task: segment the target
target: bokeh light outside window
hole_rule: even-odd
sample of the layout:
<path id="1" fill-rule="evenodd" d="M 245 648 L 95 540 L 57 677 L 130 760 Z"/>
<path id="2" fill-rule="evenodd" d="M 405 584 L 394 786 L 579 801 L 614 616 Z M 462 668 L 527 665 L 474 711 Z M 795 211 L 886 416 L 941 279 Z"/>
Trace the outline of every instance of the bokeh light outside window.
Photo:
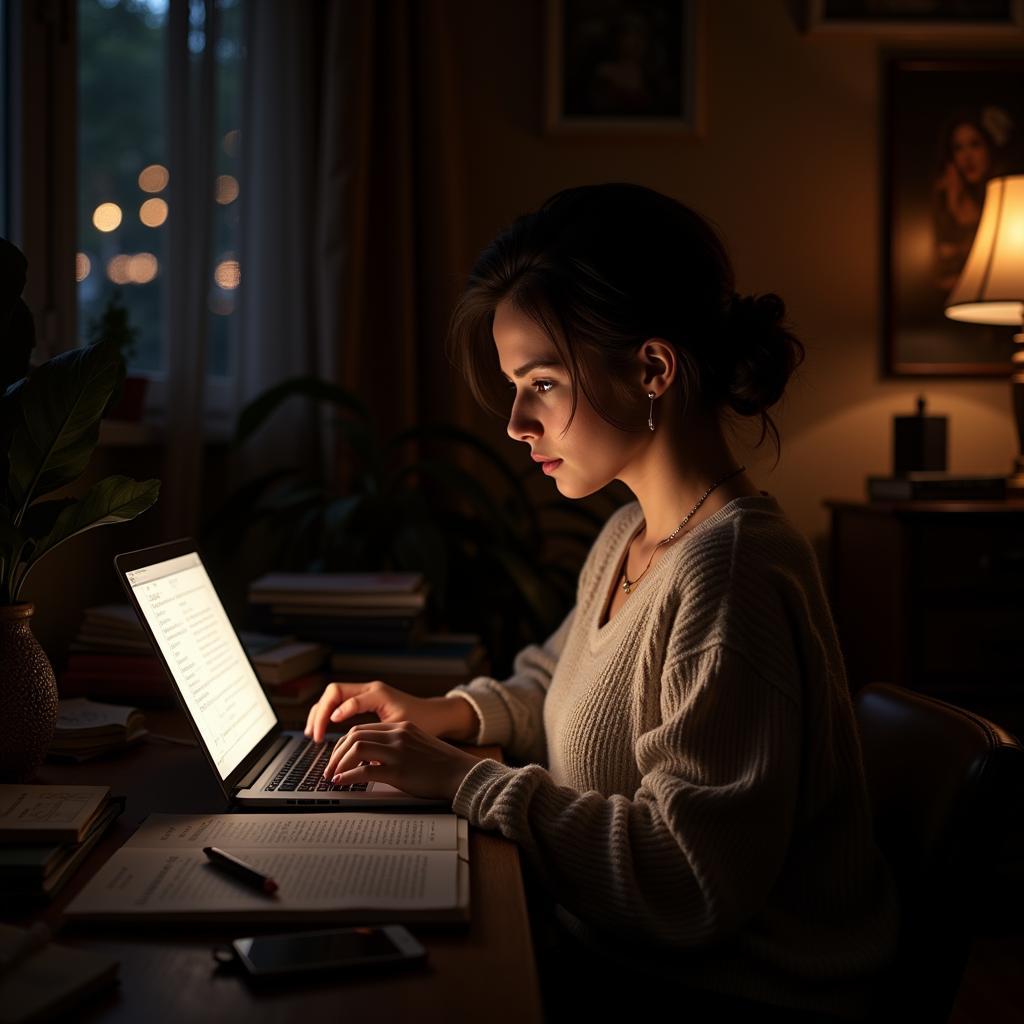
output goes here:
<path id="1" fill-rule="evenodd" d="M 167 0 L 78 0 L 78 175 L 78 238 L 75 264 L 80 344 L 87 340 L 90 322 L 99 315 L 114 292 L 119 291 L 139 338 L 131 369 L 158 375 L 165 372 L 168 339 L 165 335 L 167 245 L 168 225 L 176 213 L 168 201 L 169 167 L 166 127 L 167 69 Z M 217 0 L 221 32 L 217 45 L 217 85 L 212 193 L 209 312 L 207 369 L 213 377 L 230 374 L 238 279 L 239 194 L 242 187 L 240 131 L 243 47 L 242 0 Z M 195 65 L 206 44 L 203 4 L 191 2 L 189 48 Z M 213 270 L 226 261 L 235 261 L 235 274 L 224 279 L 230 285 L 225 289 Z"/>

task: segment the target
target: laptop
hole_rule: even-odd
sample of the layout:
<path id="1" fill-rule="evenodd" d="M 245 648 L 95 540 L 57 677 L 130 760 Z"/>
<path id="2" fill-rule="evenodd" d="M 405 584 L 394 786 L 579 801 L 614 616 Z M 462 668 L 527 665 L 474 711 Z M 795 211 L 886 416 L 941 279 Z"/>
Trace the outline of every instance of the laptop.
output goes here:
<path id="1" fill-rule="evenodd" d="M 256 809 L 334 808 L 450 809 L 447 800 L 419 799 L 380 781 L 335 785 L 321 778 L 338 736 L 328 736 L 318 745 L 299 732 L 284 730 L 261 685 L 252 664 L 210 580 L 193 540 L 184 539 L 149 548 L 120 554 L 114 560 L 117 573 L 172 682 L 179 701 L 229 802 Z"/>

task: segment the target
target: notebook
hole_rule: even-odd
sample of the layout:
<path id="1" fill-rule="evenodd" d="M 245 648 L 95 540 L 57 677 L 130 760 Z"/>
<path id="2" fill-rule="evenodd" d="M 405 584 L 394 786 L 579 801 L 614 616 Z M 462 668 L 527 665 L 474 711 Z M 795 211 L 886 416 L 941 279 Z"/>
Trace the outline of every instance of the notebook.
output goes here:
<path id="1" fill-rule="evenodd" d="M 448 800 L 417 798 L 381 781 L 336 786 L 322 779 L 322 772 L 338 737 L 329 735 L 322 744 L 314 744 L 299 732 L 285 732 L 259 681 L 255 669 L 227 615 L 192 540 L 186 539 L 119 555 L 114 559 L 118 575 L 172 682 L 174 690 L 229 803 L 264 809 L 284 807 L 389 808 L 431 809 L 448 808 Z"/>
<path id="2" fill-rule="evenodd" d="M 72 920 L 233 925 L 261 923 L 469 922 L 470 896 L 468 822 L 452 814 L 373 814 L 278 814 L 150 815 L 67 907 L 65 913 Z M 204 845 L 222 848 L 278 882 L 278 890 L 271 896 L 215 868 L 202 853 Z"/>

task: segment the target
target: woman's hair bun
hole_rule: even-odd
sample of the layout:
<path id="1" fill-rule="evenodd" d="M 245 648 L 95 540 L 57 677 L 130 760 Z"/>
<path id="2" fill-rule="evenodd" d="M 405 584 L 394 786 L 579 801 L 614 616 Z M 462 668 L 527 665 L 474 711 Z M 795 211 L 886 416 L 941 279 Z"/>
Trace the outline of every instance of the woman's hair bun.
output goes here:
<path id="1" fill-rule="evenodd" d="M 770 431 L 779 451 L 779 437 L 767 409 L 780 400 L 791 372 L 803 357 L 803 348 L 783 324 L 784 305 L 778 295 L 736 296 L 735 274 L 724 245 L 713 224 L 674 198 L 632 183 L 614 182 L 566 189 L 549 198 L 540 208 L 513 221 L 478 257 L 449 325 L 449 350 L 464 369 L 475 397 L 484 405 L 507 418 L 509 390 L 497 364 L 493 328 L 498 305 L 507 301 L 544 331 L 572 380 L 571 423 L 580 393 L 606 421 L 622 431 L 644 430 L 624 395 L 634 391 L 637 352 L 646 339 L 659 338 L 671 343 L 681 361 L 675 393 L 682 411 L 707 416 L 729 414 L 761 418 L 762 442 Z"/>
<path id="2" fill-rule="evenodd" d="M 804 346 L 791 332 L 785 321 L 785 303 L 776 293 L 744 296 L 734 293 L 729 303 L 725 318 L 724 359 L 727 365 L 723 377 L 725 403 L 740 415 L 751 416 L 762 415 L 779 401 L 793 372 L 804 359 Z"/>

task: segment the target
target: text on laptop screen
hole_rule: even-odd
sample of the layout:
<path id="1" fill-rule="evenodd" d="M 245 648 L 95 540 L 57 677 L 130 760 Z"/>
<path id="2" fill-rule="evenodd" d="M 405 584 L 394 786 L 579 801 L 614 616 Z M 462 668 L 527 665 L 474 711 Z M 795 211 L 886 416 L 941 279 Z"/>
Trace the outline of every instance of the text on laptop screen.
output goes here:
<path id="1" fill-rule="evenodd" d="M 252 668 L 197 553 L 193 553 L 126 572 L 126 577 L 222 779 L 226 779 L 256 744 L 276 724 L 276 717 Z"/>

